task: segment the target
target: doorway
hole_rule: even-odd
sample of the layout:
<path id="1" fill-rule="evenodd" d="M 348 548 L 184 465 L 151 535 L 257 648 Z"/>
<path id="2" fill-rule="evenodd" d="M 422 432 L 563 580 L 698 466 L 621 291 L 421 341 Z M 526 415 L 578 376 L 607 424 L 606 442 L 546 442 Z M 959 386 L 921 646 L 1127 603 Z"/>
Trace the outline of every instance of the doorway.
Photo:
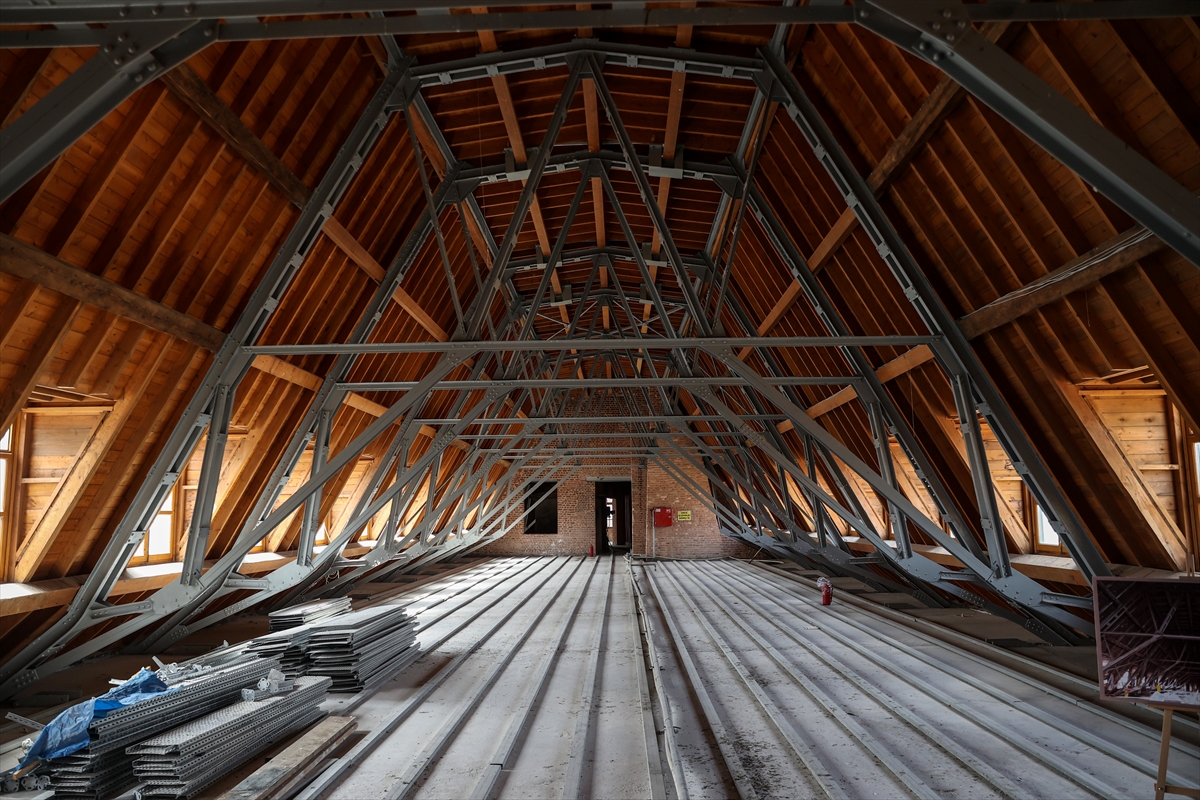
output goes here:
<path id="1" fill-rule="evenodd" d="M 596 554 L 607 554 L 615 550 L 629 551 L 632 545 L 632 500 L 631 481 L 596 481 Z"/>

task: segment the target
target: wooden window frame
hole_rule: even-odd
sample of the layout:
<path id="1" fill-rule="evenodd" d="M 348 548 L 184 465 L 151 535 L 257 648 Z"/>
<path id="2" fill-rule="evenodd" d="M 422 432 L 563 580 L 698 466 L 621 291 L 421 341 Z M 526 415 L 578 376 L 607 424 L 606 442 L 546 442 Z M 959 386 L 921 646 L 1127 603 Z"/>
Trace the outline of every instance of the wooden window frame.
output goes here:
<path id="1" fill-rule="evenodd" d="M 134 554 L 129 561 L 129 566 L 144 566 L 179 561 L 178 552 L 181 539 L 182 515 L 179 511 L 182 494 L 180 483 L 177 481 L 170 490 L 171 510 L 167 513 L 171 514 L 170 531 L 170 547 L 168 553 L 152 555 L 148 553 L 150 532 L 146 532 L 139 547 L 139 552 Z M 156 517 L 165 512 L 158 510 Z"/>
<path id="2" fill-rule="evenodd" d="M 1049 545 L 1041 543 L 1039 536 L 1039 508 L 1036 500 L 1026 485 L 1022 482 L 1022 499 L 1023 521 L 1031 539 L 1030 543 L 1034 554 L 1069 557 L 1069 553 L 1061 540 L 1057 545 Z"/>
<path id="3" fill-rule="evenodd" d="M 0 505 L 0 582 L 12 581 L 15 576 L 17 544 L 17 529 L 13 520 L 19 517 L 18 504 L 22 501 L 18 491 L 20 484 L 19 478 L 18 445 L 22 432 L 20 423 L 23 415 L 18 415 L 9 430 L 9 445 L 7 450 L 0 450 L 0 461 L 5 462 L 2 490 L 3 494 L 3 505 Z"/>

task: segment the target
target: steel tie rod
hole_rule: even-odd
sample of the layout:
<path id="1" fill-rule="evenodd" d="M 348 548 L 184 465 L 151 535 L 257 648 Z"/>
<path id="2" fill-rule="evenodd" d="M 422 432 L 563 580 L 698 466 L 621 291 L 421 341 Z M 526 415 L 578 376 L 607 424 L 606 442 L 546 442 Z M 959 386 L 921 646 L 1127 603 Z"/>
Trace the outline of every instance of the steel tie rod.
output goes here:
<path id="1" fill-rule="evenodd" d="M 734 613 L 732 609 L 709 590 L 695 575 L 693 569 L 681 564 L 679 571 L 686 576 L 707 599 L 714 604 L 736 625 L 748 635 L 811 697 L 890 772 L 915 795 L 923 800 L 940 800 L 940 796 L 905 765 L 882 743 L 865 730 L 831 698 L 810 679 L 804 675 L 772 645 Z"/>
<path id="2" fill-rule="evenodd" d="M 731 739 L 699 675 L 690 653 L 685 646 L 677 623 L 667 605 L 663 602 L 661 593 L 649 567 L 645 572 L 651 591 L 662 614 L 683 666 L 687 678 L 700 704 L 701 715 L 707 723 L 737 790 L 741 800 L 757 800 L 750 778 L 740 758 L 731 746 Z"/>
<path id="3" fill-rule="evenodd" d="M 1123 748 L 1099 737 L 1086 730 L 1044 712 L 982 681 L 966 675 L 963 680 L 998 699 L 1015 707 L 1019 705 L 1026 713 L 1044 723 L 1150 776 L 1157 776 L 1157 764 L 1129 753 Z M 893 638 L 877 632 L 840 614 L 839 618 L 870 635 L 889 642 L 940 670 L 948 673 L 946 667 Z M 1022 683 L 1039 688 L 1035 682 L 1025 678 Z M 976 657 L 976 662 L 988 667 L 994 666 Z M 1196 782 L 1184 782 L 1186 786 L 1196 787 Z M 1071 702 L 1075 706 L 1083 708 L 1078 702 Z"/>
<path id="4" fill-rule="evenodd" d="M 571 628 L 577 612 L 587 594 L 596 571 L 597 561 L 592 559 L 591 569 L 587 574 L 583 587 L 552 638 L 552 642 L 535 671 L 532 683 L 525 693 L 505 732 L 470 795 L 470 800 L 487 800 L 504 767 L 515 754 L 517 741 L 527 726 L 530 714 L 540 697 L 558 657 L 558 652 Z M 612 570 L 610 563 L 609 575 Z"/>
<path id="5" fill-rule="evenodd" d="M 674 733 L 673 708 L 664 686 L 658 652 L 654 644 L 655 640 L 654 628 L 646 608 L 644 593 L 638 583 L 632 567 L 632 558 L 626 556 L 626 567 L 633 588 L 638 614 L 645 628 L 645 636 L 649 651 L 648 657 L 656 693 L 660 700 L 660 710 L 662 715 L 664 728 L 664 748 L 667 754 L 674 785 L 676 797 L 680 800 L 689 800 L 689 794 L 680 754 Z M 577 795 L 568 795 L 564 792 L 563 800 L 569 800 Z"/>
<path id="6" fill-rule="evenodd" d="M 580 694 L 579 709 L 573 734 L 561 796 L 563 800 L 573 800 L 578 797 L 584 763 L 584 756 L 594 698 L 596 693 L 596 681 L 600 658 L 600 651 L 607 624 L 607 616 L 611 592 L 613 570 L 610 565 L 605 592 L 600 611 L 600 615 L 590 640 L 589 656 Z"/>
<path id="7" fill-rule="evenodd" d="M 973 662 L 995 670 L 1017 681 L 1069 703 L 1157 742 L 1161 736 L 1158 728 L 1151 728 L 1086 700 L 1047 684 L 1039 682 L 1019 672 L 960 648 L 956 648 L 958 655 Z M 1053 673 L 1057 677 L 1093 692 L 1097 692 L 1095 683 L 1086 681 L 1074 675 L 1006 651 L 1001 651 L 1008 657 L 1028 662 L 1040 669 Z M 1171 747 L 1192 758 L 1200 758 L 1200 748 L 1173 737 Z M 914 629 L 908 628 L 911 634 L 927 642 L 944 647 L 947 642 Z M 947 630 L 947 634 L 953 638 L 960 639 L 969 638 L 956 632 Z M 894 611 L 880 609 L 880 613 L 896 614 L 917 621 L 921 621 Z M 970 640 L 972 644 L 993 648 L 995 646 L 976 640 Z M 760 564 L 763 568 L 782 575 L 781 571 L 768 565 Z M 1197 729 L 1197 724 L 1191 721 L 1190 728 Z M 847 604 L 857 605 L 852 598 Z"/>

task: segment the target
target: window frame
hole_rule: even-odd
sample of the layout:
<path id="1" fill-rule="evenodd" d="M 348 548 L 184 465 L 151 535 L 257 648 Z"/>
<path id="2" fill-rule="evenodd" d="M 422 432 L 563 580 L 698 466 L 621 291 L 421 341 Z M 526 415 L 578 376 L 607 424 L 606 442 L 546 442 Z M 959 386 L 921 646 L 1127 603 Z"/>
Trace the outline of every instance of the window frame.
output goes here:
<path id="1" fill-rule="evenodd" d="M 523 534 L 530 535 L 558 535 L 559 529 L 557 488 L 558 490 L 558 482 L 553 481 L 539 482 L 525 498 L 524 507 L 526 514 L 523 521 Z M 544 531 L 535 529 L 531 530 L 531 523 L 537 519 L 537 510 L 541 509 L 549 502 L 553 502 L 554 510 L 554 520 L 553 529 Z M 537 507 L 531 514 L 529 510 L 536 503 Z M 552 499 L 549 495 L 553 495 Z"/>
<path id="2" fill-rule="evenodd" d="M 180 481 L 175 482 L 164 501 L 164 506 L 169 498 L 171 506 L 170 510 L 164 512 L 161 507 L 156 513 L 156 522 L 159 515 L 170 514 L 169 529 L 170 545 L 167 553 L 149 554 L 149 548 L 151 533 L 148 529 L 140 544 L 138 551 L 133 554 L 128 562 L 128 566 L 144 566 L 179 561 L 178 553 L 182 515 L 175 512 L 180 511 L 181 489 Z"/>

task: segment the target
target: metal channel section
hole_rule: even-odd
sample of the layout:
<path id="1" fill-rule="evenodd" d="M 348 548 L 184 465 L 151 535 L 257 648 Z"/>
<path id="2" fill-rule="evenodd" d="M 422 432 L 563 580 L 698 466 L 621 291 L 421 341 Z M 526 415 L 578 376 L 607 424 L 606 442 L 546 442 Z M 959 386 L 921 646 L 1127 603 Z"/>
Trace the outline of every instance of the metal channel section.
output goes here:
<path id="1" fill-rule="evenodd" d="M 844 603 L 839 593 L 827 608 L 811 582 L 744 561 L 644 561 L 631 566 L 651 645 L 675 737 L 688 742 L 667 760 L 679 796 L 764 796 L 891 797 L 1002 796 L 1016 799 L 1050 797 L 1136 797 L 1144 795 L 1156 775 L 1158 731 L 1056 689 L 1053 684 L 1025 674 L 875 614 L 866 602 Z M 1172 752 L 1172 779 L 1194 788 L 1200 770 L 1200 750 L 1185 741 Z M 720 791 L 710 785 L 717 778 L 726 782 Z"/>

